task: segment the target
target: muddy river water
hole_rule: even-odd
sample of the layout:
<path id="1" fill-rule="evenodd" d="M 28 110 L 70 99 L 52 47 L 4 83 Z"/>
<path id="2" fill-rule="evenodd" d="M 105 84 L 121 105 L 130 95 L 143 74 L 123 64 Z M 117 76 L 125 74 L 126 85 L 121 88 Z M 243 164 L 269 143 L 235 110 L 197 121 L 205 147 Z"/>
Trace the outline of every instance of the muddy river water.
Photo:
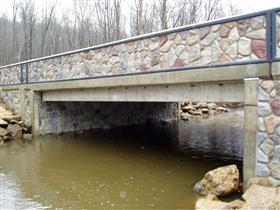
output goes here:
<path id="1" fill-rule="evenodd" d="M 238 110 L 209 119 L 195 119 L 188 122 L 169 123 L 127 127 L 110 130 L 103 130 L 77 134 L 65 134 L 61 136 L 45 136 L 37 138 L 32 141 L 16 141 L 7 143 L 0 147 L 1 160 L 0 165 L 0 209 L 148 209 L 193 209 L 198 196 L 191 191 L 195 183 L 200 180 L 207 171 L 231 163 L 236 163 L 242 169 L 243 110 Z"/>

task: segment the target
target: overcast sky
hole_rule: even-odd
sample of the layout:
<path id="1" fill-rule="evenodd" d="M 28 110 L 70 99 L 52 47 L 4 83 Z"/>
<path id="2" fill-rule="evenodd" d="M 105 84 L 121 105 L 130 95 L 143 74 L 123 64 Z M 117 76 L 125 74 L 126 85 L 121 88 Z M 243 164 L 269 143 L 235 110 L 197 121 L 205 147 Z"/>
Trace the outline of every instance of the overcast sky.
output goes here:
<path id="1" fill-rule="evenodd" d="M 242 13 L 245 13 L 263 10 L 276 7 L 280 7 L 280 0 L 222 0 L 225 1 L 230 1 L 235 4 L 245 12 Z M 14 0 L 0 0 L 0 10 L 1 12 L 5 11 L 8 15 L 11 15 L 12 9 L 12 1 Z M 68 7 L 70 7 L 71 1 L 67 0 L 57 0 L 59 4 L 58 7 L 64 10 Z M 36 0 L 36 6 L 39 10 L 40 7 L 46 0 L 40 0 Z M 127 4 L 133 0 L 126 0 Z M 48 1 L 53 1 L 51 0 L 47 0 Z"/>

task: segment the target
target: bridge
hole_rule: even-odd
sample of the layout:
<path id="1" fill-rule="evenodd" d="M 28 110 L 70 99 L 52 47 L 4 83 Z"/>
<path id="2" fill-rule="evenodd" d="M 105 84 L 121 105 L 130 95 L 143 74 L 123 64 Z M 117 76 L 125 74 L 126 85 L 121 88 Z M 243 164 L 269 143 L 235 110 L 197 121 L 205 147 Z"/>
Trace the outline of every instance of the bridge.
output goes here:
<path id="1" fill-rule="evenodd" d="M 142 122 L 147 118 L 152 118 L 158 120 L 166 120 L 176 117 L 179 101 L 244 102 L 244 179 L 245 183 L 251 177 L 269 177 L 275 185 L 280 185 L 280 57 L 280 8 L 212 21 L 139 36 L 96 46 L 59 54 L 17 63 L 0 67 L 1 98 L 26 120 L 31 123 L 34 135 L 80 130 L 85 130 L 97 127 L 118 124 L 129 124 Z M 124 104 L 121 102 L 134 102 Z M 137 115 L 141 111 L 141 117 Z"/>

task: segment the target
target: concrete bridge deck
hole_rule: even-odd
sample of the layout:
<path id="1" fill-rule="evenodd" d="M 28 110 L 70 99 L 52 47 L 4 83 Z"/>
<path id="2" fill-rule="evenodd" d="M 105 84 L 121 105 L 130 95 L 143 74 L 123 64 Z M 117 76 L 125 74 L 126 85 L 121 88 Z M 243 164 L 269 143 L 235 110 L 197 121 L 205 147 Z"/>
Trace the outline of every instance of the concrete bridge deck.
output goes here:
<path id="1" fill-rule="evenodd" d="M 84 118 L 86 123 L 93 124 L 90 120 L 94 118 L 97 112 L 90 112 L 93 108 L 82 102 L 162 102 L 195 101 L 244 102 L 245 106 L 244 149 L 244 181 L 253 176 L 269 177 L 276 185 L 280 185 L 280 138 L 278 128 L 280 124 L 280 26 L 280 8 L 239 16 L 158 32 L 74 51 L 18 63 L 0 67 L 1 98 L 33 125 L 34 134 L 50 133 L 59 127 L 63 130 L 89 129 L 88 125 L 77 128 L 76 122 L 66 129 L 63 124 L 70 124 L 68 115 L 77 113 L 76 109 L 80 110 L 80 120 Z M 69 102 L 79 102 L 79 109 Z M 162 107 L 161 112 L 154 115 L 170 110 Z M 81 108 L 92 114 L 81 114 L 85 112 Z M 54 124 L 53 128 L 48 126 Z"/>

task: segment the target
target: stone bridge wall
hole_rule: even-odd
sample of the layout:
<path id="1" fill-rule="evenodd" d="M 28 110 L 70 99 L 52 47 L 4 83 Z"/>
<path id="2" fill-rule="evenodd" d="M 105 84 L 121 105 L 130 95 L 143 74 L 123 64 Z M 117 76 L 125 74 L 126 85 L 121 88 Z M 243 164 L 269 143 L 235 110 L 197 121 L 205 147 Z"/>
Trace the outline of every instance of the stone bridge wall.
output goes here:
<path id="1" fill-rule="evenodd" d="M 99 47 L 95 49 L 37 61 L 28 64 L 29 80 L 30 82 L 79 78 L 132 73 L 136 73 L 148 71 L 154 71 L 177 67 L 188 67 L 212 64 L 223 64 L 235 62 L 261 60 L 265 59 L 266 55 L 266 20 L 265 16 L 257 16 L 236 21 L 206 26 L 189 27 L 183 28 L 177 32 L 163 32 L 159 35 L 150 35 L 149 37 L 139 38 L 120 44 L 115 44 L 105 47 Z M 0 84 L 18 83 L 20 76 L 20 65 L 2 69 L 0 70 Z"/>
<path id="2" fill-rule="evenodd" d="M 256 176 L 264 177 L 268 177 L 272 180 L 275 185 L 280 185 L 280 81 L 265 80 L 260 82 L 258 94 L 258 129 L 256 143 L 257 147 L 256 152 Z"/>

